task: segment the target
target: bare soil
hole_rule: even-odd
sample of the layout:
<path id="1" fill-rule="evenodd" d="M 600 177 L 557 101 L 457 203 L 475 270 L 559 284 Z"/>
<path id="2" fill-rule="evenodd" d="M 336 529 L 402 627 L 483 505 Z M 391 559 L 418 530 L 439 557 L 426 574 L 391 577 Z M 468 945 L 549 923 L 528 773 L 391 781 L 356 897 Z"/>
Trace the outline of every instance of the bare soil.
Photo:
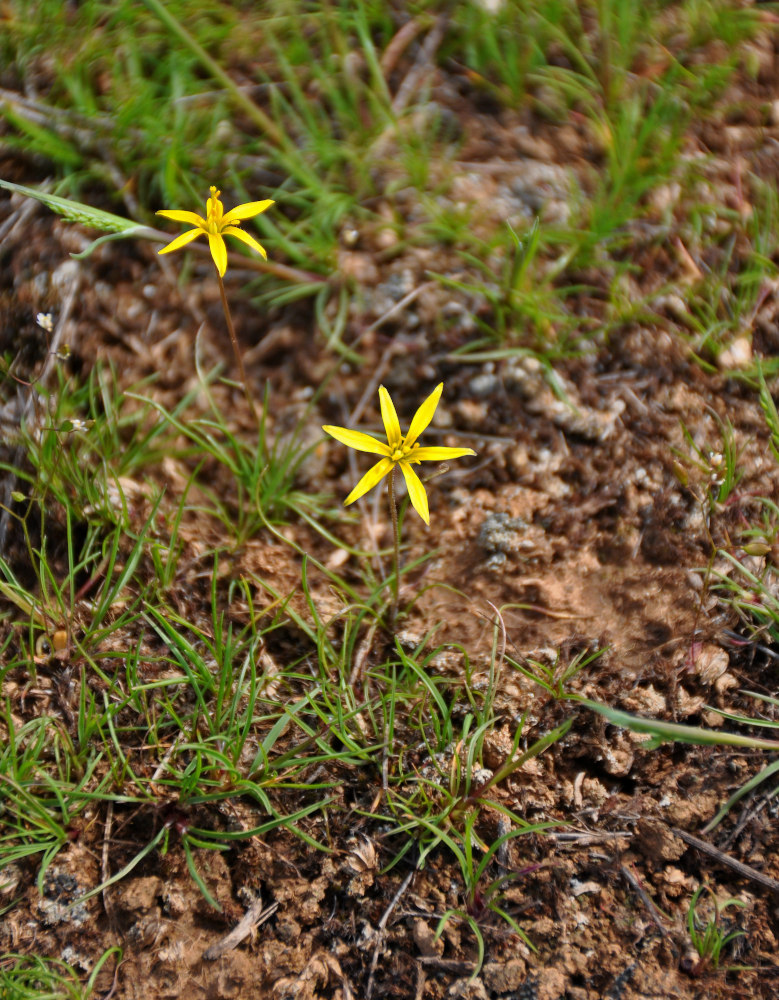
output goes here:
<path id="1" fill-rule="evenodd" d="M 123 961 L 100 976 L 98 995 L 107 998 L 338 998 L 516 998 L 542 1000 L 769 998 L 777 995 L 777 899 L 770 889 L 687 842 L 676 831 L 696 835 L 731 793 L 768 761 L 765 755 L 702 747 L 645 748 L 643 740 L 581 709 L 568 736 L 501 786 L 499 800 L 527 819 L 565 823 L 554 833 L 512 840 L 504 864 L 517 873 L 504 902 L 536 947 L 536 954 L 489 912 L 477 913 L 487 948 L 485 965 L 474 982 L 475 940 L 464 922 L 450 921 L 438 941 L 434 929 L 446 909 L 464 906 L 462 879 L 444 850 L 415 872 L 413 854 L 383 873 L 397 848 L 366 816 L 381 790 L 380 773 L 344 773 L 340 808 L 308 821 L 310 834 L 332 845 L 328 856 L 283 832 L 195 859 L 222 913 L 204 901 L 174 840 L 167 855 L 150 854 L 126 879 L 84 904 L 66 905 L 122 867 L 148 840 L 160 818 L 127 810 L 92 810 L 50 867 L 40 894 L 35 863 L 20 866 L 0 927 L 0 950 L 62 957 L 84 972 L 113 943 L 123 948 Z M 348 328 L 366 362 L 359 370 L 345 365 L 320 398 L 310 426 L 344 422 L 365 393 L 361 427 L 379 426 L 375 389 L 384 383 L 405 422 L 437 380 L 446 385 L 434 428 L 437 442 L 473 446 L 479 458 L 457 464 L 430 485 L 431 526 L 406 518 L 407 560 L 436 549 L 403 594 L 431 585 L 402 624 L 402 641 L 450 644 L 433 668 L 456 678 L 466 649 L 476 681 L 489 662 L 495 608 L 503 608 L 508 655 L 518 661 L 569 662 L 579 652 L 606 649 L 570 685 L 592 699 L 638 714 L 699 725 L 723 725 L 715 711 L 751 711 L 742 688 L 776 694 L 776 651 L 737 638 L 744 630 L 708 586 L 716 549 L 738 551 L 739 532 L 755 517 L 755 497 L 777 497 L 779 475 L 755 393 L 737 378 L 695 361 L 671 308 L 614 330 L 583 356 L 555 364 L 566 398 L 556 396 L 533 358 L 465 364 L 450 353 L 469 337 L 466 298 L 428 280 L 427 271 L 454 272 L 458 261 L 450 249 L 430 247 L 381 256 L 381 233 L 366 231 L 340 262 L 365 292 Z M 82 263 L 68 257 L 85 242 L 81 232 L 36 208 L 20 216 L 21 202 L 1 199 L 0 220 L 17 217 L 3 238 L 0 286 L 3 350 L 18 350 L 20 370 L 34 372 L 45 358 L 45 338 L 33 322 L 37 311 L 58 313 L 75 289 L 68 327 L 69 372 L 83 377 L 96 363 L 114 363 L 123 389 L 153 376 L 145 394 L 170 407 L 195 385 L 195 351 L 205 367 L 233 362 L 209 260 L 197 259 L 194 280 L 182 290 L 148 244 L 107 244 Z M 254 395 L 270 384 L 273 434 L 287 435 L 333 364 L 306 306 L 262 316 L 241 296 L 241 266 L 230 267 L 230 291 Z M 501 180 L 545 167 L 547 180 L 588 154 L 576 132 L 469 107 L 458 195 L 478 198 L 495 214 Z M 292 549 L 261 532 L 237 549 L 218 521 L 192 512 L 181 526 L 184 545 L 172 604 L 206 622 L 215 549 L 223 546 L 222 579 L 255 574 L 286 595 L 300 585 L 300 562 Z M 739 81 L 728 105 L 748 109 L 715 134 L 690 135 L 690 156 L 705 148 L 713 191 L 748 216 L 751 176 L 773 177 L 776 127 L 749 121 L 749 98 L 776 99 L 773 42 L 765 39 L 759 53 L 768 68 L 760 80 Z M 495 709 L 501 721 L 488 741 L 484 765 L 493 771 L 505 761 L 519 717 L 540 737 L 572 711 L 505 664 Z M 776 803 L 749 798 L 707 839 L 727 856 L 779 880 Z M 741 972 L 700 967 L 684 923 L 691 894 L 704 880 L 721 899 L 736 897 L 747 905 L 727 915 L 744 932 L 725 958 Z M 673 462 L 690 452 L 682 427 L 708 455 L 721 450 L 720 422 L 731 423 L 743 475 L 727 504 L 711 513 L 703 499 L 711 483 L 689 463 L 685 486 Z M 691 282 L 690 262 L 678 248 L 650 241 L 636 249 L 636 294 Z M 331 442 L 317 447 L 301 472 L 301 487 L 344 497 L 364 467 Z M 753 355 L 770 354 L 779 342 L 777 288 L 771 287 L 743 334 Z M 355 582 L 362 571 L 302 523 L 291 523 L 286 535 Z M 337 528 L 347 541 L 391 544 L 383 508 L 369 503 L 359 521 Z M 192 470 L 172 458 L 149 474 L 165 484 L 165 507 L 174 512 Z M 251 434 L 252 422 L 240 389 L 220 384 L 213 389 L 239 433 Z M 14 677 L 3 692 L 20 719 L 54 708 L 43 694 L 22 699 L 23 678 Z M 272 911 L 235 947 L 219 946 L 258 898 Z M 147 480 L 123 484 L 141 523 L 154 489 Z M 30 184 L 40 178 L 22 157 L 0 163 L 0 176 Z M 267 656 L 282 658 L 300 638 L 290 626 L 269 644 Z M 326 579 L 312 574 L 313 598 L 325 608 L 338 606 Z M 79 678 L 80 664 L 58 660 L 41 676 Z M 419 295 L 387 324 L 371 325 L 414 288 Z M 604 317 L 605 303 L 596 298 L 581 302 L 583 323 Z M 497 813 L 482 817 L 483 836 L 501 824 Z"/>

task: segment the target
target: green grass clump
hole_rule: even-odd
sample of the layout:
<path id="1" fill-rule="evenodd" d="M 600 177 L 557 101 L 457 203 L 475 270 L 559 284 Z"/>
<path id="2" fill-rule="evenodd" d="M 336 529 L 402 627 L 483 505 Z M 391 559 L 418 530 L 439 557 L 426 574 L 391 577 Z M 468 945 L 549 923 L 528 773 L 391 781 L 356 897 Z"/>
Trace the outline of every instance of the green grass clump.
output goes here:
<path id="1" fill-rule="evenodd" d="M 95 995 L 98 977 L 110 959 L 117 963 L 121 961 L 122 950 L 115 947 L 108 950 L 99 958 L 87 979 L 84 983 L 74 968 L 65 961 L 8 953 L 0 956 L 0 989 L 5 1000 L 88 1000 Z"/>
<path id="2" fill-rule="evenodd" d="M 723 920 L 723 916 L 728 909 L 735 907 L 742 908 L 746 906 L 744 901 L 732 898 L 719 902 L 710 886 L 702 885 L 695 892 L 690 902 L 687 919 L 688 930 L 692 944 L 699 957 L 698 967 L 694 972 L 699 975 L 708 968 L 719 969 L 723 954 L 728 945 L 738 938 L 744 936 L 745 932 L 739 929 L 730 929 L 731 925 L 729 921 Z M 698 911 L 704 891 L 712 897 L 713 915 L 704 922 Z"/>

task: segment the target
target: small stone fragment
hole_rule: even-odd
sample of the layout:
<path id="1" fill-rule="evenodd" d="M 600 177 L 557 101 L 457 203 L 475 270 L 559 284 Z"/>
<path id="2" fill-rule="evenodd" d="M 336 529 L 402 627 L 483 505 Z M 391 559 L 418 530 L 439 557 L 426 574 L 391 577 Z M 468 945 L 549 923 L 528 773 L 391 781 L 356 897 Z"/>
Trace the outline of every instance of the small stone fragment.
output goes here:
<path id="1" fill-rule="evenodd" d="M 713 684 L 727 669 L 729 665 L 729 655 L 724 649 L 713 645 L 705 645 L 700 650 L 695 660 L 695 670 L 702 682 L 708 685 Z"/>
<path id="2" fill-rule="evenodd" d="M 753 356 L 751 338 L 744 336 L 740 336 L 735 339 L 728 348 L 722 351 L 717 358 L 718 367 L 724 371 L 745 369 L 753 363 Z"/>
<path id="3" fill-rule="evenodd" d="M 503 963 L 496 962 L 485 964 L 482 973 L 482 977 L 488 990 L 498 994 L 505 994 L 518 991 L 526 977 L 527 971 L 527 964 L 523 959 L 515 958 Z"/>
<path id="4" fill-rule="evenodd" d="M 155 876 L 130 879 L 126 884 L 120 884 L 116 894 L 116 905 L 119 910 L 128 913 L 144 912 L 152 909 L 156 904 L 157 899 L 160 894 L 162 884 L 160 879 Z"/>
<path id="5" fill-rule="evenodd" d="M 425 919 L 418 919 L 414 922 L 413 929 L 413 937 L 420 954 L 424 957 L 439 957 L 443 954 L 444 948 L 444 940 L 440 937 L 437 938 L 434 931 Z"/>
<path id="6" fill-rule="evenodd" d="M 504 512 L 495 512 L 488 515 L 479 529 L 478 542 L 483 551 L 488 555 L 487 564 L 488 568 L 493 569 L 501 567 L 506 561 L 508 556 L 520 552 L 522 534 L 528 527 L 525 521 L 520 518 L 513 518 Z"/>
<path id="7" fill-rule="evenodd" d="M 639 821 L 636 827 L 635 846 L 645 857 L 654 862 L 662 862 L 675 861 L 682 857 L 687 848 L 683 840 L 673 833 L 665 823 L 654 819 L 646 818 Z"/>

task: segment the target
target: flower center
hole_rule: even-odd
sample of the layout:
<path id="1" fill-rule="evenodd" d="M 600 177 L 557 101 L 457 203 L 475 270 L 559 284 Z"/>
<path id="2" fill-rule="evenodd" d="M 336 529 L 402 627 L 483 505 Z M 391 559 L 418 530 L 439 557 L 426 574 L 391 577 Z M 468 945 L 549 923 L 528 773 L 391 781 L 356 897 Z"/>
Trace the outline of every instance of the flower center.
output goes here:
<path id="1" fill-rule="evenodd" d="M 390 457 L 391 461 L 396 462 L 407 460 L 413 461 L 412 456 L 419 446 L 416 442 L 410 447 L 405 443 L 405 441 L 402 437 L 400 442 L 391 453 Z"/>

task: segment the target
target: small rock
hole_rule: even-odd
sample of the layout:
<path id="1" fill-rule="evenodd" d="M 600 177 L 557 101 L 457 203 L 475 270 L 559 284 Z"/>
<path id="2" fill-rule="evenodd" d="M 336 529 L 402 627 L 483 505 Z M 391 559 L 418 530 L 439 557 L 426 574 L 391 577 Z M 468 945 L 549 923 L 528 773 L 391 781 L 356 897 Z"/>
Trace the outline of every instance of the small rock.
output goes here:
<path id="1" fill-rule="evenodd" d="M 486 963 L 481 974 L 487 988 L 492 992 L 503 994 L 518 991 L 526 977 L 527 967 L 525 960 L 518 958 L 513 958 L 504 963 Z"/>
<path id="2" fill-rule="evenodd" d="M 501 567 L 506 561 L 508 555 L 516 554 L 520 551 L 522 535 L 529 525 L 520 518 L 513 518 L 504 512 L 496 512 L 488 515 L 480 527 L 478 537 L 478 544 L 489 557 L 487 561 L 487 566 L 492 569 Z"/>
<path id="3" fill-rule="evenodd" d="M 469 390 L 473 395 L 481 398 L 485 398 L 494 396 L 501 390 L 501 380 L 496 374 L 483 373 L 473 377 L 469 383 Z"/>
<path id="4" fill-rule="evenodd" d="M 651 684 L 644 688 L 637 688 L 623 699 L 623 706 L 628 711 L 655 717 L 661 717 L 667 710 L 666 696 L 657 691 Z"/>
<path id="5" fill-rule="evenodd" d="M 190 910 L 186 897 L 183 892 L 169 884 L 162 890 L 162 896 L 164 907 L 164 911 L 169 917 L 178 918 Z"/>
<path id="6" fill-rule="evenodd" d="M 686 718 L 697 714 L 703 709 L 705 702 L 703 698 L 689 693 L 683 687 L 679 686 L 677 690 L 676 705 L 679 717 Z"/>
<path id="7" fill-rule="evenodd" d="M 378 281 L 379 273 L 371 255 L 357 251 L 341 250 L 338 261 L 340 273 L 345 277 L 354 279 L 359 285 L 375 285 Z"/>
<path id="8" fill-rule="evenodd" d="M 560 1000 L 567 995 L 567 978 L 560 970 L 553 968 L 546 968 L 528 977 L 519 989 L 517 995 L 525 1000 Z"/>
<path id="9" fill-rule="evenodd" d="M 665 895 L 671 898 L 677 898 L 684 894 L 690 894 L 694 889 L 694 880 L 678 868 L 674 866 L 668 866 L 662 873 L 662 884 Z"/>
<path id="10" fill-rule="evenodd" d="M 486 402 L 474 400 L 465 399 L 457 402 L 455 408 L 467 428 L 478 428 L 482 427 L 486 424 L 488 415 L 488 406 Z"/>
<path id="11" fill-rule="evenodd" d="M 120 886 L 116 896 L 116 902 L 117 908 L 126 913 L 142 912 L 150 910 L 156 905 L 157 899 L 160 894 L 162 885 L 161 880 L 154 876 L 133 879 Z"/>
<path id="12" fill-rule="evenodd" d="M 720 370 L 741 370 L 750 366 L 753 362 L 753 355 L 751 339 L 745 336 L 741 336 L 734 339 L 730 346 L 721 352 L 717 358 L 717 363 Z"/>
<path id="13" fill-rule="evenodd" d="M 635 841 L 636 848 L 646 857 L 653 862 L 664 861 L 675 861 L 682 857 L 687 848 L 684 842 L 672 832 L 666 823 L 652 819 L 646 818 L 639 821 L 636 828 Z"/>
<path id="14" fill-rule="evenodd" d="M 729 654 L 721 648 L 713 645 L 705 645 L 700 650 L 695 659 L 694 668 L 703 684 L 712 685 L 721 675 L 725 673 L 729 665 Z"/>
<path id="15" fill-rule="evenodd" d="M 630 773 L 634 759 L 634 755 L 632 751 L 625 749 L 607 749 L 603 756 L 603 762 L 604 770 L 609 774 L 616 777 L 623 777 Z"/>
<path id="16" fill-rule="evenodd" d="M 481 979 L 474 980 L 462 978 L 455 981 L 445 995 L 452 1000 L 490 1000 Z"/>
<path id="17" fill-rule="evenodd" d="M 52 865 L 47 871 L 44 881 L 43 895 L 37 905 L 40 918 L 43 923 L 49 926 L 60 924 L 69 924 L 75 927 L 80 927 L 90 922 L 92 918 L 88 908 L 88 904 L 76 901 L 91 887 L 80 883 L 76 876 L 67 870 Z"/>
<path id="18" fill-rule="evenodd" d="M 13 861 L 0 870 L 0 899 L 13 896 L 23 876 L 22 868 Z"/>
<path id="19" fill-rule="evenodd" d="M 414 923 L 413 928 L 413 937 L 420 954 L 424 957 L 439 957 L 443 954 L 444 948 L 444 942 L 442 938 L 436 936 L 433 930 L 425 920 L 421 919 L 417 919 Z"/>

